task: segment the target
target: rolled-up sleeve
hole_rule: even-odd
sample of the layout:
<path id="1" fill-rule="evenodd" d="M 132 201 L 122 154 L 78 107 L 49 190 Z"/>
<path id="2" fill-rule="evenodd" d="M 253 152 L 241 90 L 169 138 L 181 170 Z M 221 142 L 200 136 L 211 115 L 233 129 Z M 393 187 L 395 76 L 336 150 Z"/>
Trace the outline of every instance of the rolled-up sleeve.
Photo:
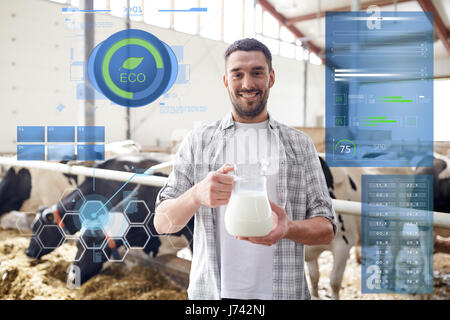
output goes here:
<path id="1" fill-rule="evenodd" d="M 162 201 L 169 199 L 177 198 L 192 187 L 194 185 L 194 181 L 193 148 L 193 136 L 191 131 L 183 140 L 177 152 L 174 157 L 173 165 L 173 169 L 168 178 L 167 182 L 159 192 L 155 204 L 156 209 Z"/>
<path id="2" fill-rule="evenodd" d="M 315 217 L 325 217 L 332 223 L 334 232 L 336 235 L 337 227 L 337 222 L 336 217 L 328 191 L 323 171 L 322 170 L 316 149 L 311 139 L 307 136 L 306 150 L 305 154 L 306 158 L 305 165 L 306 183 L 307 187 L 306 208 L 306 217 L 307 219 Z"/>

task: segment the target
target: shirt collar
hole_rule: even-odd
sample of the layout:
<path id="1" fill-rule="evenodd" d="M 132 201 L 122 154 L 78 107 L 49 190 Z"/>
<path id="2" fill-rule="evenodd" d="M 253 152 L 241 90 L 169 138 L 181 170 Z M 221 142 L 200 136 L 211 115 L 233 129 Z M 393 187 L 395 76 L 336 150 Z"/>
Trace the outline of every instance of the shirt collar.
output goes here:
<path id="1" fill-rule="evenodd" d="M 221 130 L 225 130 L 233 126 L 234 126 L 234 120 L 230 111 L 222 120 L 221 123 Z M 268 124 L 271 129 L 273 129 L 277 127 L 276 122 L 271 116 L 269 112 L 268 114 Z"/>

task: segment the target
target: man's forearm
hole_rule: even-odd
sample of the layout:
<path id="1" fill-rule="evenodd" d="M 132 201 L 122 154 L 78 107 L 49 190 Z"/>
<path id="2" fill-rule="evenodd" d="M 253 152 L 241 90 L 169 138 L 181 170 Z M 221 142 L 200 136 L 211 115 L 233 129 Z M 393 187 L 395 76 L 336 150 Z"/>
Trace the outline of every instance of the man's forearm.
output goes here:
<path id="1" fill-rule="evenodd" d="M 334 236 L 333 226 L 331 222 L 326 218 L 322 217 L 315 217 L 310 219 L 294 221 L 289 221 L 288 231 L 285 238 L 307 245 L 316 245 L 329 244 L 333 240 Z"/>
<path id="2" fill-rule="evenodd" d="M 233 177 L 226 174 L 235 168 L 228 164 L 224 164 L 219 170 L 208 173 L 206 177 L 200 182 L 196 184 L 177 198 L 163 201 L 158 207 L 155 213 L 154 225 L 157 233 L 173 233 L 182 229 L 189 221 L 202 205 L 210 208 L 214 208 L 218 206 L 227 204 L 231 195 L 233 183 Z"/>
<path id="3" fill-rule="evenodd" d="M 157 232 L 161 234 L 168 233 L 173 233 L 179 231 L 187 224 L 194 214 L 198 211 L 200 204 L 196 199 L 195 193 L 196 191 L 196 186 L 194 186 L 188 190 L 176 199 L 168 199 L 161 202 L 155 212 L 154 225 Z"/>

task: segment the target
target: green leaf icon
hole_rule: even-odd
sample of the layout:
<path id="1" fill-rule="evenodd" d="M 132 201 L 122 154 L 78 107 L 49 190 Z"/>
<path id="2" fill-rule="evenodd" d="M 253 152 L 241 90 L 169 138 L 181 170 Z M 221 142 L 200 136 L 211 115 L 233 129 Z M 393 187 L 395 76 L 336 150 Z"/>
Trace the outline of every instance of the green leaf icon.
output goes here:
<path id="1" fill-rule="evenodd" d="M 139 66 L 143 59 L 143 57 L 128 57 L 123 63 L 119 70 L 123 68 L 130 70 L 134 69 Z"/>

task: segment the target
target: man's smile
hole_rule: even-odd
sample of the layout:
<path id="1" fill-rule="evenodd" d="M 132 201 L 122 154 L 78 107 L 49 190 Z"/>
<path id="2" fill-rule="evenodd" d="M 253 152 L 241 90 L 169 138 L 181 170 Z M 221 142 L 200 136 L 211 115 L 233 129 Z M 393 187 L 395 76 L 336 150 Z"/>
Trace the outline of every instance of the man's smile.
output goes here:
<path id="1" fill-rule="evenodd" d="M 242 92 L 238 93 L 238 96 L 242 98 L 246 101 L 248 101 L 248 102 L 257 100 L 259 95 L 260 95 L 260 91 L 254 91 L 250 92 Z"/>

